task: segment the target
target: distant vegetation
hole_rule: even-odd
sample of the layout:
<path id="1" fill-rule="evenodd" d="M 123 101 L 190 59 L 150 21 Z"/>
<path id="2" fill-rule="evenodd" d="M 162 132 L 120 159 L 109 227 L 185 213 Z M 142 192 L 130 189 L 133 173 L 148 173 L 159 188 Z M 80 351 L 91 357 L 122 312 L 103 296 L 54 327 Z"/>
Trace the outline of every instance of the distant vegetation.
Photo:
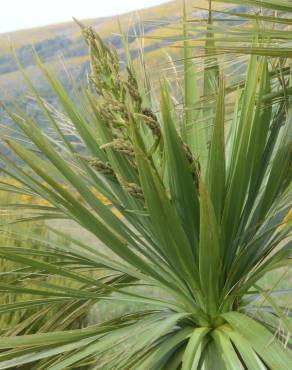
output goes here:
<path id="1" fill-rule="evenodd" d="M 38 111 L 33 109 L 32 101 L 27 101 L 27 89 L 20 73 L 14 56 L 10 49 L 12 45 L 21 64 L 26 70 L 29 76 L 39 90 L 40 94 L 51 104 L 56 104 L 56 100 L 50 88 L 36 66 L 33 56 L 33 50 L 36 51 L 41 61 L 56 72 L 66 90 L 70 92 L 70 80 L 64 70 L 63 60 L 67 68 L 77 82 L 84 80 L 89 67 L 88 50 L 73 21 L 61 24 L 34 29 L 14 32 L 0 35 L 0 101 L 10 104 L 11 98 L 15 98 L 26 113 L 33 113 L 34 118 L 38 117 Z M 178 22 L 181 10 L 181 1 L 179 0 L 141 11 L 137 14 L 127 14 L 120 16 L 119 20 L 124 34 L 127 35 L 127 40 L 131 46 L 131 55 L 134 60 L 138 58 L 140 46 L 140 35 L 149 36 L 144 45 L 144 57 L 152 66 L 168 61 L 165 52 L 177 58 L 182 56 L 180 49 L 171 48 L 172 43 L 179 37 Z M 124 59 L 118 21 L 116 17 L 89 19 L 86 23 L 95 27 L 104 40 L 117 49 L 121 60 Z M 0 108 L 0 120 L 2 124 L 12 124 Z M 205 17 L 205 13 L 193 10 L 193 15 Z M 241 11 L 246 8 L 242 6 L 236 6 L 235 11 Z M 196 1 L 197 6 L 204 5 L 204 0 Z M 156 36 L 164 34 L 165 40 Z M 217 17 L 225 17 L 223 14 Z M 162 47 L 164 52 L 160 52 Z"/>
<path id="2" fill-rule="evenodd" d="M 77 83 L 84 80 L 89 69 L 88 50 L 74 22 L 64 24 L 0 35 L 0 100 L 6 104 L 11 105 L 11 98 L 15 99 L 23 110 L 38 120 L 41 116 L 39 110 L 34 109 L 35 104 L 28 98 L 28 91 L 21 75 L 15 57 L 10 49 L 10 43 L 14 47 L 17 57 L 44 99 L 53 106 L 58 107 L 55 96 L 36 66 L 32 51 L 37 53 L 41 61 L 56 72 L 66 90 L 70 92 L 70 79 L 64 71 L 65 67 Z M 178 18 L 180 6 L 179 2 L 174 2 L 170 5 L 164 5 L 141 12 L 139 16 L 127 14 L 120 17 L 120 21 L 123 31 L 128 35 L 127 40 L 132 46 L 131 51 L 133 59 L 137 58 L 140 45 L 139 35 L 152 33 L 172 24 Z M 123 61 L 122 42 L 117 17 L 88 20 L 88 24 L 95 26 L 106 41 L 113 45 L 119 52 Z M 145 50 L 145 56 L 158 49 L 165 43 L 160 40 L 149 40 Z M 11 125 L 15 127 L 0 107 L 0 124 Z M 166 17 L 165 6 L 174 10 Z M 159 62 L 157 54 L 151 63 Z M 42 128 L 46 129 L 47 125 L 45 121 Z M 141 24 L 141 19 L 149 20 Z M 149 22 L 152 18 L 156 22 Z M 66 66 L 64 67 L 63 60 Z"/>

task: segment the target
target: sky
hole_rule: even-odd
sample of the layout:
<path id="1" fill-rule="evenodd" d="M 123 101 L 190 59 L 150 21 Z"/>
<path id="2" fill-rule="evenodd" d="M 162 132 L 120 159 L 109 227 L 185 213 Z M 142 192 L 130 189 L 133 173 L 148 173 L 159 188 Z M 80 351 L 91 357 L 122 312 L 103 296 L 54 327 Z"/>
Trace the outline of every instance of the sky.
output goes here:
<path id="1" fill-rule="evenodd" d="M 115 15 L 134 10 L 152 6 L 167 2 L 167 0 L 0 0 L 1 5 L 0 18 L 0 33 L 12 31 L 21 29 L 37 27 L 50 24 L 58 23 L 71 20 L 73 16 L 79 19 L 94 18 L 106 16 Z"/>

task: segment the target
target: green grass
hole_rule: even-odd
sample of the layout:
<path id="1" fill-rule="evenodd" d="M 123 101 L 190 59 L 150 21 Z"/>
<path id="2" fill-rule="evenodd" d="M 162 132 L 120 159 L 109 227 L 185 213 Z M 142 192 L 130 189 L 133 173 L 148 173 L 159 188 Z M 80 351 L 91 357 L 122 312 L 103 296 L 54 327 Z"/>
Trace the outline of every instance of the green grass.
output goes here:
<path id="1" fill-rule="evenodd" d="M 23 287 L 38 289 L 39 282 L 57 284 L 64 286 L 78 288 L 79 285 L 65 278 L 53 276 L 42 276 L 42 274 L 35 274 L 33 269 L 23 269 L 19 263 L 8 260 L 1 256 L 0 260 L 1 282 L 1 288 L 0 305 L 12 305 L 24 303 L 24 308 L 7 312 L 1 313 L 0 320 L 1 335 L 16 335 L 32 333 L 42 331 L 53 330 L 58 319 L 62 319 L 59 315 L 59 310 L 62 310 L 62 305 L 56 304 L 52 304 L 44 309 L 40 306 L 31 307 L 25 304 L 36 298 L 45 300 L 46 296 L 27 293 L 21 293 L 7 289 L 3 284 L 18 284 Z M 13 253 L 20 253 L 21 250 L 33 253 L 41 252 L 43 249 L 38 240 L 40 238 L 52 243 L 62 243 L 69 246 L 71 242 L 67 242 L 62 236 L 53 236 L 47 228 L 48 224 L 44 221 L 32 222 L 27 221 L 18 223 L 17 220 L 21 219 L 25 214 L 25 209 L 15 212 L 8 208 L 6 209 L 2 207 L 2 212 L 0 216 L 0 244 L 11 250 L 18 251 Z M 1 206 L 8 204 L 17 204 L 21 203 L 28 207 L 32 204 L 38 204 L 33 198 L 26 196 L 21 196 L 4 191 L 0 191 L 0 202 Z M 87 320 L 87 311 L 86 314 L 82 313 L 71 320 L 62 324 L 67 328 L 77 328 L 82 327 Z M 59 259 L 52 256 L 44 257 L 44 261 L 53 263 Z"/>

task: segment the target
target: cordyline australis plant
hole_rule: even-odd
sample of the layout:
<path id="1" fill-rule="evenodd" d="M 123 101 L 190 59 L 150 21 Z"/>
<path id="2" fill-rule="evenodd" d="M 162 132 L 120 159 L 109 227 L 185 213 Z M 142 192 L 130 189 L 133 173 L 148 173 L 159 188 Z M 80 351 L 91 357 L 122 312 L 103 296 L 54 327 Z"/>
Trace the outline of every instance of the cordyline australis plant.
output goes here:
<path id="1" fill-rule="evenodd" d="M 66 118 L 66 128 L 40 97 L 23 71 L 34 98 L 54 132 L 54 139 L 43 132 L 35 121 L 28 116 L 14 103 L 14 110 L 5 109 L 29 145 L 24 145 L 6 135 L 3 139 L 10 149 L 24 164 L 19 165 L 1 153 L 2 171 L 18 181 L 19 185 L 3 185 L 3 189 L 46 199 L 52 206 L 27 205 L 24 219 L 61 218 L 72 220 L 91 233 L 104 245 L 102 249 L 67 235 L 70 245 L 46 240 L 36 235 L 30 237 L 39 242 L 39 249 L 0 247 L 0 256 L 19 264 L 21 268 L 10 272 L 14 279 L 0 285 L 2 291 L 26 293 L 37 298 L 0 306 L 1 313 L 37 308 L 35 312 L 16 328 L 16 336 L 3 334 L 0 341 L 0 368 L 14 368 L 29 363 L 32 369 L 68 369 L 90 364 L 92 369 L 212 369 L 286 370 L 291 362 L 289 333 L 291 322 L 285 309 L 276 303 L 273 293 L 282 293 L 272 289 L 267 292 L 260 287 L 259 280 L 272 270 L 289 266 L 291 247 L 289 212 L 289 196 L 291 189 L 291 95 L 290 62 L 291 50 L 286 44 L 291 35 L 284 26 L 292 21 L 283 13 L 274 18 L 274 10 L 292 12 L 289 3 L 257 2 L 269 10 L 254 17 L 251 13 L 228 15 L 258 22 L 251 27 L 227 26 L 230 37 L 221 42 L 222 22 L 218 28 L 210 10 L 206 28 L 205 55 L 199 62 L 196 75 L 192 62 L 192 52 L 197 40 L 190 31 L 192 19 L 183 18 L 184 29 L 182 43 L 184 54 L 184 82 L 183 115 L 177 113 L 172 97 L 170 84 L 164 79 L 160 84 L 160 101 L 150 96 L 149 78 L 138 81 L 130 57 L 126 67 L 122 70 L 115 50 L 105 44 L 93 30 L 81 25 L 84 38 L 89 47 L 91 67 L 89 88 L 80 90 L 73 88 L 78 102 L 72 100 L 58 81 L 36 58 L 38 64 L 59 100 Z M 109 301 L 112 308 L 126 301 L 133 305 L 133 310 L 111 320 L 75 330 L 67 330 L 66 319 L 77 318 L 99 301 Z M 246 70 L 245 78 L 231 82 L 226 73 L 226 61 L 234 60 L 236 54 Z M 60 308 L 53 318 L 54 325 L 48 325 L 37 332 L 32 325 L 45 316 L 50 308 Z M 46 282 L 42 276 L 60 276 L 76 283 L 70 287 Z M 78 139 L 78 145 L 67 138 L 68 127 Z M 95 194 L 102 194 L 111 204 L 106 204 Z M 65 236 L 58 230 L 50 230 L 53 234 Z M 9 205 L 17 209 L 22 205 Z M 257 304 L 262 297 L 265 303 Z"/>

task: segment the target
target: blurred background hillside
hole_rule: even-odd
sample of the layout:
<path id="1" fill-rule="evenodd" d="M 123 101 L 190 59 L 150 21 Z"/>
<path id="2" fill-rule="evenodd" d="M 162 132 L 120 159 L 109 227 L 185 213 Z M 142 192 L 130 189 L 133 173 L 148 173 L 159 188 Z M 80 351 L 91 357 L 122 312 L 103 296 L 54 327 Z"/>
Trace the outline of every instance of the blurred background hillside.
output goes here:
<path id="1" fill-rule="evenodd" d="M 69 75 L 73 77 L 75 81 L 83 81 L 88 69 L 88 51 L 81 35 L 79 26 L 74 21 L 48 26 L 0 34 L 0 101 L 5 104 L 11 104 L 11 100 L 14 99 L 21 104 L 21 108 L 28 114 L 32 114 L 35 119 L 38 112 L 33 102 L 28 98 L 26 86 L 18 67 L 11 48 L 13 48 L 21 63 L 42 97 L 49 103 L 56 106 L 55 99 L 51 91 L 39 69 L 35 64 L 33 56 L 33 49 L 37 52 L 41 61 L 55 73 L 66 88 L 70 91 L 70 79 Z M 177 31 L 171 29 L 178 19 L 181 12 L 181 1 L 175 1 L 158 6 L 122 15 L 118 18 L 111 17 L 83 20 L 84 24 L 93 26 L 99 33 L 101 37 L 118 49 L 122 60 L 122 53 L 121 28 L 123 33 L 127 33 L 133 59 L 138 56 L 138 50 L 141 46 L 139 35 L 143 34 L 155 36 L 156 31 L 160 34 L 166 30 L 168 35 Z M 159 63 L 161 54 L 156 51 L 161 48 L 163 42 L 151 38 L 144 46 L 147 57 L 153 65 Z M 0 123 L 6 125 L 10 122 L 0 107 Z"/>
<path id="2" fill-rule="evenodd" d="M 0 34 L 0 83 L 1 89 L 0 93 L 1 99 L 5 98 L 24 88 L 21 79 L 15 59 L 11 52 L 11 45 L 15 49 L 20 61 L 35 82 L 41 84 L 40 77 L 34 62 L 32 54 L 32 48 L 36 51 L 40 57 L 41 61 L 53 67 L 57 73 L 63 68 L 62 61 L 73 71 L 76 76 L 83 74 L 86 69 L 88 51 L 81 36 L 79 27 L 72 21 L 60 24 L 2 34 Z M 101 37 L 121 51 L 122 45 L 118 21 L 121 25 L 123 33 L 127 34 L 130 41 L 133 58 L 137 57 L 137 37 L 142 34 L 155 36 L 155 32 L 160 35 L 168 29 L 167 36 L 174 32 L 171 27 L 177 28 L 176 23 L 181 13 L 181 1 L 173 1 L 162 5 L 132 13 L 123 14 L 119 17 L 119 21 L 117 17 L 111 17 L 83 20 L 84 23 L 92 26 L 97 30 Z M 145 50 L 150 60 L 157 49 L 161 48 L 162 43 L 154 39 L 145 45 Z"/>
<path id="3" fill-rule="evenodd" d="M 35 63 L 33 55 L 33 49 L 37 53 L 40 59 L 59 79 L 68 92 L 72 92 L 72 78 L 77 84 L 85 83 L 89 64 L 88 57 L 88 50 L 82 38 L 80 28 L 74 21 L 0 34 L 0 102 L 7 106 L 11 105 L 15 99 L 23 111 L 35 119 L 46 129 L 47 125 L 35 102 L 31 99 L 27 91 L 27 87 L 19 70 L 14 53 L 16 54 L 25 71 L 44 100 L 54 109 L 59 107 L 55 97 L 39 68 Z M 177 78 L 181 68 L 173 60 L 181 60 L 182 52 L 179 42 L 182 38 L 182 27 L 181 23 L 182 7 L 182 0 L 177 0 L 164 3 L 153 7 L 115 16 L 82 20 L 84 24 L 94 27 L 102 38 L 117 49 L 121 62 L 124 58 L 123 44 L 121 34 L 127 37 L 133 62 L 137 64 L 143 48 L 143 59 L 155 82 L 163 69 L 168 70 L 167 76 L 170 80 L 172 75 Z M 192 19 L 193 35 L 198 34 L 200 27 L 200 22 L 196 23 L 196 19 L 205 22 L 207 15 L 208 1 L 204 0 L 187 1 L 188 18 Z M 2 108 L 0 106 L 0 125 L 8 127 L 12 125 Z M 246 7 L 236 6 L 233 12 L 242 12 Z M 216 19 L 221 20 L 226 16 L 218 12 Z M 236 18 L 231 25 L 239 25 L 242 21 Z M 217 3 L 216 8 L 221 9 L 227 6 Z"/>

